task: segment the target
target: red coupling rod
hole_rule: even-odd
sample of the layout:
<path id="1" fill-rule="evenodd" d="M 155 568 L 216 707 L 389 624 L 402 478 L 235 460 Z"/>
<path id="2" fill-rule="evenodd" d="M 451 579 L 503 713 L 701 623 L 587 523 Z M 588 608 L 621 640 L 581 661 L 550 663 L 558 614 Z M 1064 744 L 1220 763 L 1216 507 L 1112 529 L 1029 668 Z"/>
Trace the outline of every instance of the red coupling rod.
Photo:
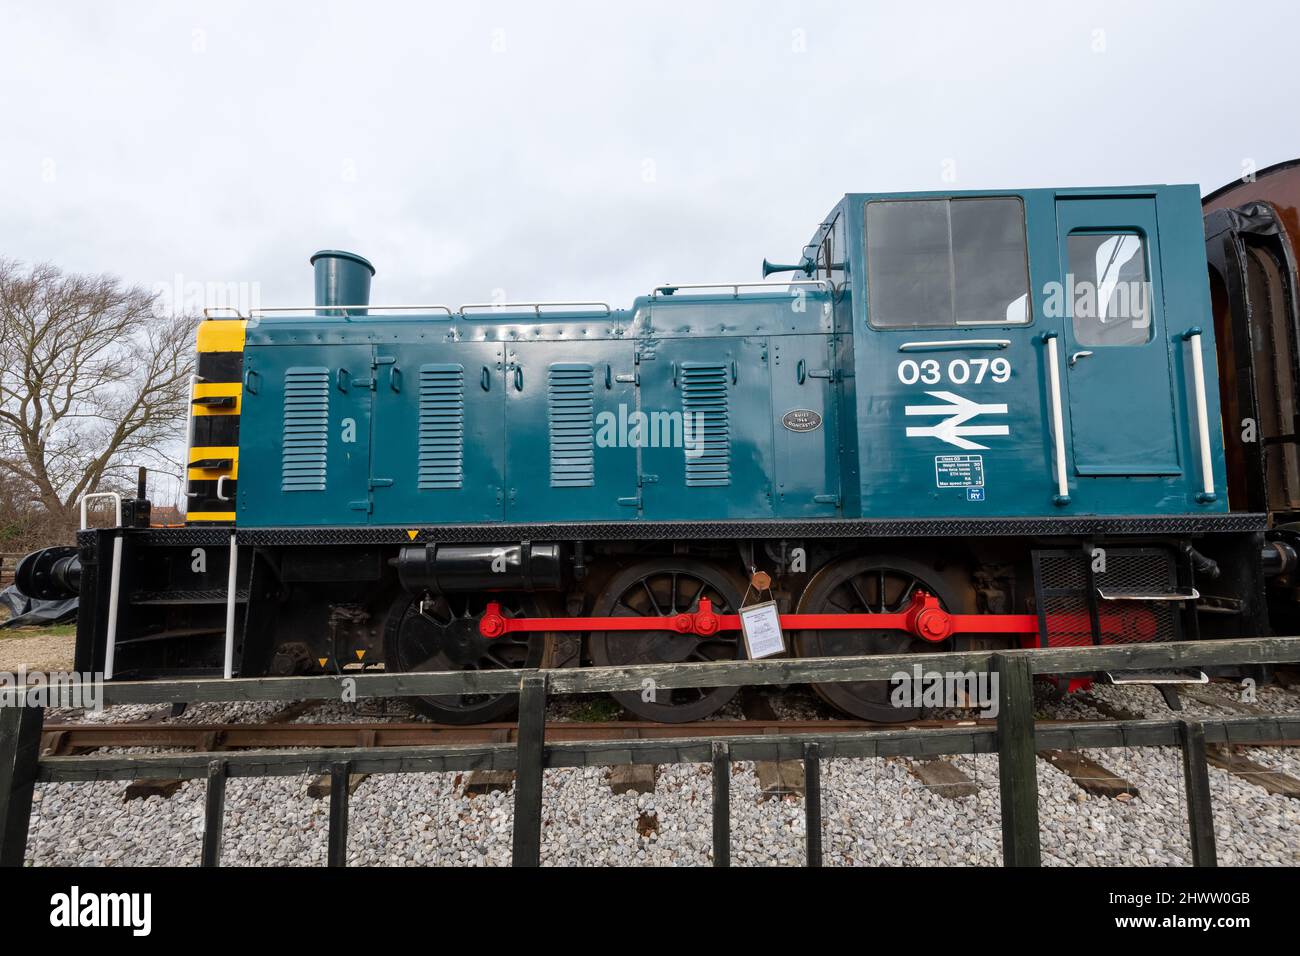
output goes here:
<path id="1" fill-rule="evenodd" d="M 779 615 L 783 630 L 898 630 L 930 642 L 938 643 L 957 633 L 1039 634 L 1037 615 L 989 614 L 951 614 L 944 610 L 934 596 L 918 589 L 905 611 L 879 613 L 788 614 Z M 639 631 L 672 631 L 683 635 L 710 636 L 719 632 L 740 630 L 740 615 L 714 613 L 710 599 L 701 599 L 697 611 L 664 616 L 550 617 L 505 618 L 498 603 L 491 601 L 479 623 L 480 634 L 487 638 L 496 638 L 509 633 L 536 632 Z"/>

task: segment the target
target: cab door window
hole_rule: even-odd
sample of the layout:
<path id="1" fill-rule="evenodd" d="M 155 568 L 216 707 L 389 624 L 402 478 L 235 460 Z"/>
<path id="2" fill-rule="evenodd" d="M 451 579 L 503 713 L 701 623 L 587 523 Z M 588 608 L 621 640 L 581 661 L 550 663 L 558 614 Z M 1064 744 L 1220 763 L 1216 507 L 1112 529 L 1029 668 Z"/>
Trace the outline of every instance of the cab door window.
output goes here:
<path id="1" fill-rule="evenodd" d="M 1152 328 L 1147 244 L 1143 236 L 1135 231 L 1112 230 L 1108 231 L 1075 231 L 1067 236 L 1067 257 L 1069 274 L 1066 283 L 1072 308 L 1074 340 L 1081 346 L 1130 346 L 1144 344 L 1152 339 Z"/>

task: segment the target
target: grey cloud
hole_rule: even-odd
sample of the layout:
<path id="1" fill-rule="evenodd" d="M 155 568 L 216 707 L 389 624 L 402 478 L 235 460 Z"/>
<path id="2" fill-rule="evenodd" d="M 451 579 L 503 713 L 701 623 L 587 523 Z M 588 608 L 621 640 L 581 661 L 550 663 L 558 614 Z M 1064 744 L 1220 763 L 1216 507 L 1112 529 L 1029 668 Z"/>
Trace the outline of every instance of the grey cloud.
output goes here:
<path id="1" fill-rule="evenodd" d="M 1055 5 L 818 3 L 470 4 L 11 3 L 0 12 L 0 255 L 116 274 L 150 285 L 173 280 L 260 283 L 263 304 L 299 304 L 311 295 L 307 255 L 323 246 L 351 247 L 377 263 L 377 301 L 482 301 L 499 288 L 514 298 L 598 298 L 624 305 L 656 282 L 756 277 L 760 258 L 794 255 L 837 196 L 846 191 L 943 188 L 944 160 L 953 161 L 959 187 L 1194 181 L 1209 190 L 1238 176 L 1247 159 L 1262 166 L 1300 153 L 1290 114 L 1295 96 L 1291 48 L 1300 15 L 1288 2 L 1212 9 L 1182 3 Z M 1249 47 L 1224 45 L 1227 34 L 1250 37 Z"/>

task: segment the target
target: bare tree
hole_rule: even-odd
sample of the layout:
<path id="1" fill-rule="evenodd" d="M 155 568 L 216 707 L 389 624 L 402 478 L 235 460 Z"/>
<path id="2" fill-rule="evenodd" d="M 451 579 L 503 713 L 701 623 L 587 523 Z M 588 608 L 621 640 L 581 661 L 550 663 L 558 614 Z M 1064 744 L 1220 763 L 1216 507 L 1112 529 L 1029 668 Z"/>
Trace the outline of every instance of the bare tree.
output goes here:
<path id="1" fill-rule="evenodd" d="M 79 498 L 85 493 L 123 485 L 129 468 L 142 464 L 177 471 L 181 466 L 172 460 L 186 420 L 196 318 L 157 315 L 154 295 L 114 277 L 65 274 L 51 265 L 37 265 L 25 271 L 14 261 L 0 259 L 0 466 L 7 494 L 29 494 L 64 529 L 72 525 Z"/>
<path id="2" fill-rule="evenodd" d="M 0 471 L 0 552 L 24 553 L 45 546 L 68 543 L 68 529 L 33 497 L 29 484 L 8 473 Z"/>

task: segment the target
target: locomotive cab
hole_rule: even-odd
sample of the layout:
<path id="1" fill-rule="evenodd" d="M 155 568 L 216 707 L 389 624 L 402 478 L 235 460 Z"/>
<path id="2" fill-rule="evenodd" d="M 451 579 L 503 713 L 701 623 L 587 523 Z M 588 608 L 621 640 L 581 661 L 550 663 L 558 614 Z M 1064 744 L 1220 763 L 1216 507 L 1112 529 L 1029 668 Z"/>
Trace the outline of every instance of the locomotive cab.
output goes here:
<path id="1" fill-rule="evenodd" d="M 1188 228 L 1200 207 L 1194 187 L 1153 187 L 1130 190 L 1032 190 L 1024 192 L 847 196 L 814 239 L 816 276 L 834 280 L 837 245 L 850 266 L 837 286 L 853 304 L 842 310 L 839 328 L 850 331 L 842 414 L 855 451 L 861 480 L 848 493 L 864 515 L 998 516 L 1066 514 L 1212 513 L 1226 510 L 1220 422 L 1207 411 L 1218 407 L 1213 328 L 1198 236 Z"/>

